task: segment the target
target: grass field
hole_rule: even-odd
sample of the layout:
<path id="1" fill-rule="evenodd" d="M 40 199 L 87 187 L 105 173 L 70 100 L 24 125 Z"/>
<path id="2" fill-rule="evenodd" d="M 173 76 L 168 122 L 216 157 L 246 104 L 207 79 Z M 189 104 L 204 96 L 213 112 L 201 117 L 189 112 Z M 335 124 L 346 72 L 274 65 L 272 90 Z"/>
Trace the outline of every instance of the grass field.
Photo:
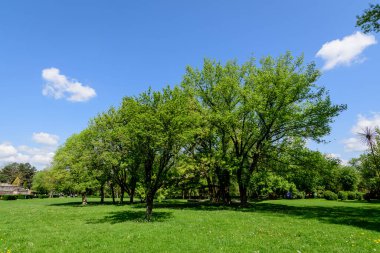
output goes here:
<path id="1" fill-rule="evenodd" d="M 41 199 L 6 201 L 0 201 L 0 252 L 9 250 L 13 253 L 20 252 L 177 252 L 380 252 L 380 203 L 328 201 L 324 200 L 288 200 L 266 201 L 254 204 L 249 208 L 226 207 L 203 204 L 192 204 L 185 201 L 167 201 L 157 205 L 154 211 L 154 221 L 150 223 L 143 222 L 144 212 L 143 205 L 138 204 L 121 206 L 108 203 L 101 205 L 94 199 L 90 199 L 89 205 L 82 207 L 79 199 L 62 198 L 58 199 Z"/>

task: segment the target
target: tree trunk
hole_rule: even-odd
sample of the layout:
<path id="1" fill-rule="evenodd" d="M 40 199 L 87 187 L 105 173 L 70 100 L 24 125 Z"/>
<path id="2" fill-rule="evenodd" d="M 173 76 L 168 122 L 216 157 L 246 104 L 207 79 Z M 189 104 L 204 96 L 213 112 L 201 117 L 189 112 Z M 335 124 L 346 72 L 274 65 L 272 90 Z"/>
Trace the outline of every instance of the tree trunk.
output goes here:
<path id="1" fill-rule="evenodd" d="M 113 184 L 110 185 L 112 198 L 113 204 L 115 204 L 115 192 Z"/>
<path id="2" fill-rule="evenodd" d="M 239 188 L 240 198 L 240 202 L 242 206 L 246 206 L 248 202 L 247 195 L 247 190 L 246 186 L 242 185 L 244 184 L 239 183 Z"/>
<path id="3" fill-rule="evenodd" d="M 105 196 L 104 188 L 104 184 L 102 184 L 100 188 L 100 194 L 101 200 L 100 201 L 103 205 Z"/>
<path id="4" fill-rule="evenodd" d="M 130 198 L 130 204 L 133 204 L 134 203 L 134 199 L 135 191 L 136 187 L 137 179 L 133 177 L 131 180 L 130 187 L 130 194 L 129 192 Z"/>
<path id="5" fill-rule="evenodd" d="M 134 202 L 134 200 L 135 188 L 133 188 L 131 189 L 130 198 L 130 204 L 133 204 Z"/>
<path id="6" fill-rule="evenodd" d="M 123 188 L 121 188 L 120 198 L 120 202 L 118 203 L 123 204 L 124 198 L 124 193 L 125 193 Z"/>
<path id="7" fill-rule="evenodd" d="M 87 205 L 87 197 L 85 192 L 83 193 L 82 194 L 82 205 Z"/>
<path id="8" fill-rule="evenodd" d="M 237 179 L 239 187 L 240 202 L 242 206 L 246 206 L 248 202 L 247 192 L 247 188 L 249 184 L 251 176 L 249 171 L 248 174 L 244 175 L 242 175 L 243 169 L 241 168 L 240 167 L 237 171 Z"/>
<path id="9" fill-rule="evenodd" d="M 153 194 L 150 190 L 147 194 L 146 199 L 146 214 L 145 218 L 147 221 L 151 221 L 151 219 L 153 207 L 154 193 Z"/>

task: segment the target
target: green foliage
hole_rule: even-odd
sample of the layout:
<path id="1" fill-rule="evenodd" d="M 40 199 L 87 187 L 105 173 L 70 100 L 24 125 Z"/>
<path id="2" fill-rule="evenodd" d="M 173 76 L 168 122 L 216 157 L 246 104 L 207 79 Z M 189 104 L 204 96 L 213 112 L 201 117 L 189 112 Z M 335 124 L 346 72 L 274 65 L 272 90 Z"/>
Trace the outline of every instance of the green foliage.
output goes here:
<path id="1" fill-rule="evenodd" d="M 26 163 L 13 163 L 6 165 L 1 169 L 0 170 L 0 182 L 13 183 L 18 177 L 18 182 L 16 183 L 20 186 L 24 186 L 28 189 L 30 189 L 32 185 L 32 179 L 36 172 L 36 168 L 31 165 L 32 164 Z"/>
<path id="2" fill-rule="evenodd" d="M 347 200 L 348 198 L 348 193 L 344 191 L 339 191 L 338 194 L 338 198 L 341 200 Z"/>
<path id="3" fill-rule="evenodd" d="M 328 190 L 324 192 L 324 198 L 327 200 L 338 200 L 338 195 L 335 193 L 331 191 Z"/>
<path id="4" fill-rule="evenodd" d="M 357 19 L 356 26 L 361 28 L 363 32 L 367 33 L 372 32 L 379 32 L 380 30 L 380 22 L 379 24 L 380 18 L 380 5 L 378 4 L 370 4 L 370 7 L 364 11 L 364 12 L 361 16 L 357 16 Z"/>
<path id="5" fill-rule="evenodd" d="M 284 198 L 288 192 L 291 192 L 294 196 L 298 194 L 297 188 L 294 184 L 289 182 L 280 176 L 276 175 L 272 173 L 262 172 L 264 173 L 258 173 L 253 175 L 251 179 L 251 185 L 250 189 L 254 195 L 254 196 L 258 197 L 262 199 L 271 199 Z"/>
<path id="6" fill-rule="evenodd" d="M 17 200 L 18 199 L 17 195 L 2 195 L 1 198 L 3 200 Z"/>
<path id="7" fill-rule="evenodd" d="M 306 197 L 306 193 L 303 191 L 294 191 L 292 197 L 294 199 L 304 199 Z"/>
<path id="8" fill-rule="evenodd" d="M 356 192 L 356 199 L 359 200 L 363 200 L 364 199 L 364 195 L 366 195 L 362 192 Z"/>
<path id="9" fill-rule="evenodd" d="M 57 187 L 56 182 L 57 177 L 55 177 L 54 172 L 56 172 L 50 169 L 47 169 L 39 171 L 34 175 L 32 183 L 32 190 L 40 194 L 47 194 L 51 192 Z"/>
<path id="10" fill-rule="evenodd" d="M 348 191 L 347 194 L 349 200 L 353 200 L 357 199 L 357 197 L 356 192 L 350 191 Z"/>
<path id="11" fill-rule="evenodd" d="M 357 190 L 360 178 L 360 175 L 356 169 L 352 167 L 344 166 L 340 168 L 338 172 L 338 185 L 339 183 L 341 189 L 345 191 L 353 191 Z"/>
<path id="12" fill-rule="evenodd" d="M 274 146 L 279 146 L 290 139 L 297 138 L 307 138 L 318 141 L 330 131 L 330 124 L 335 116 L 345 109 L 346 105 L 333 105 L 325 89 L 315 84 L 320 74 L 313 63 L 303 67 L 303 57 L 294 58 L 288 53 L 275 59 L 271 57 L 262 58 L 258 67 L 253 59 L 240 66 L 234 61 L 228 62 L 224 65 L 206 59 L 202 70 L 193 69 L 189 67 L 183 81 L 184 86 L 194 91 L 206 113 L 209 124 L 215 128 L 221 150 L 222 158 L 232 161 L 231 168 L 234 168 L 239 186 L 241 201 L 246 203 L 246 189 L 249 185 L 251 176 L 258 168 L 262 159 L 271 155 L 269 151 Z"/>

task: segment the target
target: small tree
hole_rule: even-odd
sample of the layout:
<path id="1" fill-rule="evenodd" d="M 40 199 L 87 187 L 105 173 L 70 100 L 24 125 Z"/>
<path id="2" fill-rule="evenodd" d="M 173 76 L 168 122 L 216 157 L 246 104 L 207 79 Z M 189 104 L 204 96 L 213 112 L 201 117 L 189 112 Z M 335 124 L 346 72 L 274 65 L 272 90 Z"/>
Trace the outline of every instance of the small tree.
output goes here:
<path id="1" fill-rule="evenodd" d="M 65 184 L 69 184 L 74 192 L 80 193 L 82 196 L 82 204 L 87 205 L 87 191 L 98 188 L 98 182 L 95 177 L 91 168 L 93 164 L 91 154 L 88 147 L 90 134 L 89 130 L 85 130 L 78 134 L 75 134 L 68 138 L 63 146 L 58 149 L 54 157 L 53 164 L 53 170 L 60 172 L 67 176 L 62 183 Z"/>

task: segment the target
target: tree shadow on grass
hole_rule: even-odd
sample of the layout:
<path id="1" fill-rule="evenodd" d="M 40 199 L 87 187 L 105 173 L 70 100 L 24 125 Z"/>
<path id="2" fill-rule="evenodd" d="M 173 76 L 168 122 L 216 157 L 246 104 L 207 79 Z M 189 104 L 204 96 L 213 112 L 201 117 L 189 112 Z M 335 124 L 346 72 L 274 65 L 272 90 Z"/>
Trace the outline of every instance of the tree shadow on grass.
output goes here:
<path id="1" fill-rule="evenodd" d="M 314 206 L 291 206 L 279 204 L 267 203 L 261 203 L 256 205 L 256 212 L 267 213 L 288 216 L 293 216 L 305 219 L 316 219 L 322 222 L 327 223 L 358 227 L 359 228 L 380 232 L 380 208 L 360 207 L 352 207 L 336 206 L 332 207 Z"/>
<path id="2" fill-rule="evenodd" d="M 213 204 L 208 202 L 204 203 L 200 202 L 190 203 L 175 201 L 167 201 L 169 202 L 155 203 L 155 208 L 182 209 L 204 211 L 215 211 L 226 210 L 244 212 L 266 213 L 267 214 L 279 216 L 292 216 L 304 219 L 315 219 L 321 222 L 335 224 L 358 227 L 359 228 L 380 232 L 380 206 L 372 205 L 360 206 L 359 204 L 363 204 L 363 202 L 359 202 L 357 207 L 349 206 L 326 206 L 312 205 L 312 201 L 310 206 L 297 206 L 288 205 L 271 203 L 259 202 L 243 207 L 236 203 L 229 205 Z M 140 205 L 133 205 L 132 208 L 140 208 Z"/>
<path id="3" fill-rule="evenodd" d="M 162 212 L 156 209 L 165 209 L 205 211 L 215 211 L 226 210 L 242 212 L 247 212 L 264 213 L 279 216 L 292 216 L 304 219 L 314 219 L 326 223 L 352 226 L 364 229 L 380 232 L 380 207 L 378 202 L 371 205 L 366 202 L 351 202 L 359 205 L 357 207 L 353 206 L 324 206 L 317 202 L 314 206 L 311 200 L 310 206 L 293 206 L 290 200 L 289 205 L 263 202 L 259 202 L 243 207 L 238 203 L 232 203 L 231 205 L 215 204 L 208 202 L 185 202 L 182 200 L 169 200 L 154 204 L 153 220 L 158 222 L 168 220 L 173 214 L 166 212 Z M 130 205 L 128 202 L 133 211 L 126 211 L 114 212 L 102 219 L 89 222 L 92 223 L 103 223 L 107 222 L 113 224 L 121 222 L 130 221 L 140 222 L 144 221 L 145 212 L 140 210 L 133 210 L 136 209 L 145 208 L 145 204 L 138 203 Z M 53 206 L 74 206 L 78 207 L 82 206 L 80 202 L 63 203 L 51 204 Z M 104 205 L 97 202 L 91 202 L 88 206 Z M 105 205 L 112 205 L 112 202 L 106 202 Z M 360 204 L 366 203 L 365 207 Z"/>
<path id="4" fill-rule="evenodd" d="M 76 207 L 95 206 L 123 206 L 134 205 L 127 202 L 125 202 L 121 204 L 119 203 L 115 203 L 107 201 L 103 202 L 104 203 L 94 201 L 90 201 L 86 204 L 88 205 L 82 205 L 82 202 L 80 201 L 71 201 L 73 202 L 57 203 L 49 204 L 49 206 L 67 206 Z"/>
<path id="5" fill-rule="evenodd" d="M 112 212 L 108 215 L 100 219 L 87 221 L 87 224 L 96 224 L 107 223 L 114 224 L 126 222 L 130 221 L 135 222 L 147 222 L 145 218 L 145 211 L 134 211 L 126 210 L 128 211 L 124 211 Z M 169 219 L 173 216 L 171 212 L 169 212 L 153 211 L 152 218 L 150 222 L 163 222 Z"/>

